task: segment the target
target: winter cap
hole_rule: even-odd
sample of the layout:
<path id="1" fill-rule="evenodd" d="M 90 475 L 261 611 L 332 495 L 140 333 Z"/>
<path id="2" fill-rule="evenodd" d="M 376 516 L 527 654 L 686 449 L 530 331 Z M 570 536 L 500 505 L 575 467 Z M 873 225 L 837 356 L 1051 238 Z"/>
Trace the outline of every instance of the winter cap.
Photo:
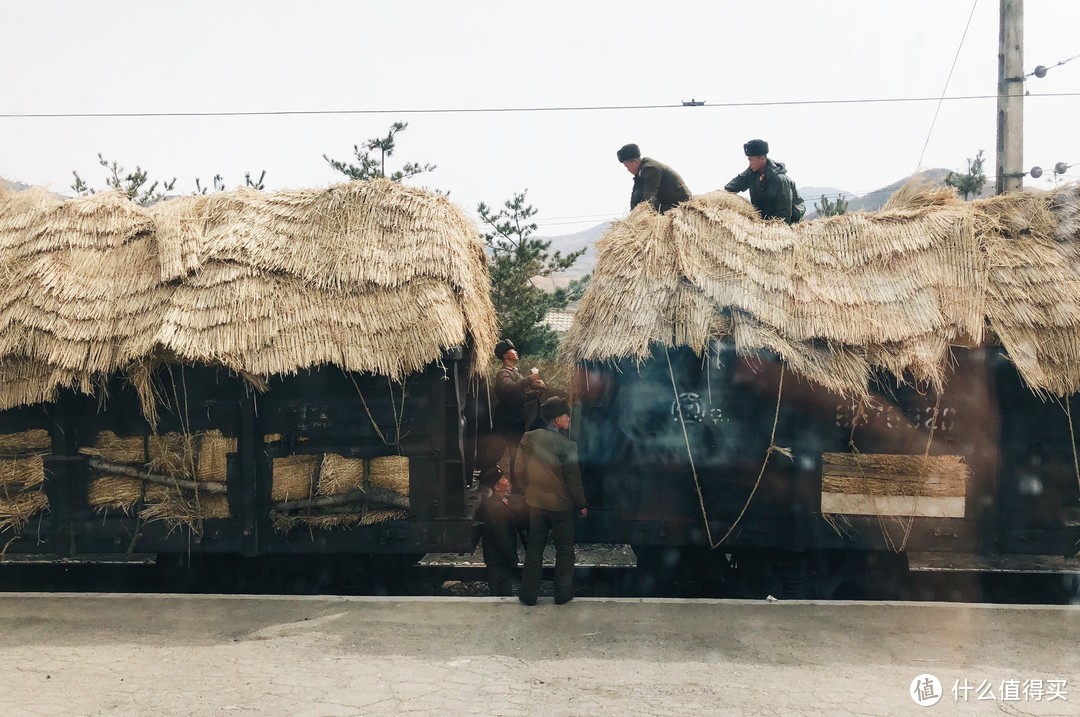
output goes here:
<path id="1" fill-rule="evenodd" d="M 630 143 L 623 146 L 617 152 L 618 161 L 621 163 L 633 159 L 639 159 L 641 155 L 638 145 Z"/>
<path id="2" fill-rule="evenodd" d="M 550 422 L 560 416 L 565 414 L 569 415 L 571 411 L 569 403 L 563 398 L 556 396 L 552 396 L 544 401 L 540 408 L 540 413 L 543 420 Z"/>
<path id="3" fill-rule="evenodd" d="M 480 479 L 480 484 L 486 487 L 491 488 L 506 474 L 498 464 L 496 464 L 483 473 Z"/>
<path id="4" fill-rule="evenodd" d="M 500 361 L 509 350 L 516 350 L 516 347 L 512 341 L 508 340 L 501 340 L 495 345 L 494 354 Z"/>
<path id="5" fill-rule="evenodd" d="M 763 156 L 767 155 L 769 151 L 769 147 L 766 141 L 759 139 L 752 139 L 744 144 L 744 152 L 747 157 L 756 156 Z"/>

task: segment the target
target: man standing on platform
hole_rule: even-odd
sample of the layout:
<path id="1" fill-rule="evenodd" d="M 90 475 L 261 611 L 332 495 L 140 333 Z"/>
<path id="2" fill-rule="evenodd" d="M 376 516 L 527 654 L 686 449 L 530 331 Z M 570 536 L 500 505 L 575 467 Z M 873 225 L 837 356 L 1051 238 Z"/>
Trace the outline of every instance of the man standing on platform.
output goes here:
<path id="1" fill-rule="evenodd" d="M 566 603 L 573 598 L 573 573 L 575 557 L 574 522 L 577 517 L 587 517 L 588 510 L 580 475 L 576 443 L 569 438 L 570 406 L 564 398 L 552 397 L 543 402 L 540 409 L 542 418 L 547 422 L 546 427 L 525 433 L 519 449 L 520 476 L 525 487 L 526 502 L 529 507 L 530 523 L 529 535 L 519 600 L 526 605 L 535 605 L 541 582 L 543 555 L 549 532 L 553 535 L 556 555 L 554 591 L 556 605 Z"/>

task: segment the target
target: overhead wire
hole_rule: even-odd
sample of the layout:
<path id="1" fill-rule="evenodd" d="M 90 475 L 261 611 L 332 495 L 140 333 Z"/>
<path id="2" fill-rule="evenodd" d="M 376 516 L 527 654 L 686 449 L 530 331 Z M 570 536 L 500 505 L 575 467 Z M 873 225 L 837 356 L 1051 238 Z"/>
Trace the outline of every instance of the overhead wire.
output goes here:
<path id="1" fill-rule="evenodd" d="M 228 117 L 348 115 L 384 115 L 512 113 L 606 111 L 670 109 L 686 107 L 681 104 L 557 106 L 492 107 L 361 109 L 298 110 L 185 111 L 109 112 L 12 112 L 0 113 L 0 119 L 67 119 Z M 711 103 L 693 107 L 721 108 L 872 104 L 916 102 L 970 101 L 996 99 L 996 94 L 983 95 L 966 95 L 947 97 L 905 97 L 849 98 L 813 100 L 789 100 L 726 102 Z M 1080 92 L 1027 94 L 1028 98 L 1080 97 Z"/>
<path id="2" fill-rule="evenodd" d="M 944 85 L 941 96 L 936 107 L 933 118 L 916 167 L 916 172 L 922 168 L 922 163 L 946 94 L 958 60 L 969 30 L 971 22 L 978 4 L 978 0 L 974 0 L 971 9 Z"/>

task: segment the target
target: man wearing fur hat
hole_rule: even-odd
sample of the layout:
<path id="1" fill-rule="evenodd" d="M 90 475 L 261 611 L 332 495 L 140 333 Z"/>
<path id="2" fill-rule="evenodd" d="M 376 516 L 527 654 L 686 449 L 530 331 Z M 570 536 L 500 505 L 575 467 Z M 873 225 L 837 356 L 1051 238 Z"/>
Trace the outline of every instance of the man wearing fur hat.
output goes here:
<path id="1" fill-rule="evenodd" d="M 736 193 L 749 190 L 750 201 L 764 219 L 781 219 L 789 225 L 798 222 L 805 213 L 805 206 L 797 191 L 795 184 L 787 175 L 785 165 L 767 158 L 769 147 L 766 141 L 759 139 L 753 139 L 744 144 L 744 152 L 748 160 L 748 168 L 732 179 L 725 187 L 726 191 Z"/>
<path id="2" fill-rule="evenodd" d="M 669 166 L 647 157 L 642 158 L 639 147 L 635 144 L 626 144 L 617 151 L 617 158 L 634 177 L 630 206 L 632 211 L 639 203 L 648 202 L 657 212 L 664 213 L 678 204 L 689 199 L 691 195 L 685 183 L 679 174 Z"/>
<path id="3" fill-rule="evenodd" d="M 528 432 L 523 437 L 519 453 L 520 477 L 525 486 L 525 494 L 530 516 L 530 527 L 519 600 L 528 606 L 536 603 L 541 581 L 543 554 L 550 531 L 553 537 L 556 555 L 554 586 L 555 604 L 562 604 L 573 599 L 574 537 L 574 521 L 577 516 L 586 517 L 588 510 L 580 475 L 576 443 L 569 438 L 570 406 L 564 398 L 550 397 L 541 404 L 541 415 L 548 424 L 543 428 Z"/>
<path id="4" fill-rule="evenodd" d="M 524 375 L 517 369 L 519 355 L 513 342 L 508 340 L 502 340 L 495 347 L 494 353 L 503 363 L 495 375 L 494 390 L 497 401 L 493 414 L 493 434 L 495 439 L 490 462 L 497 463 L 505 451 L 509 451 L 510 463 L 510 479 L 517 489 L 516 458 L 519 442 L 524 432 L 536 417 L 538 400 L 545 386 L 538 372 Z"/>
<path id="5" fill-rule="evenodd" d="M 499 466 L 495 465 L 485 473 L 481 480 L 481 484 L 491 489 L 492 493 L 481 505 L 477 516 L 482 522 L 481 531 L 483 556 L 490 596 L 511 596 L 513 580 L 518 567 L 518 502 L 522 500 L 520 496 L 511 496 L 509 476 L 505 475 Z"/>

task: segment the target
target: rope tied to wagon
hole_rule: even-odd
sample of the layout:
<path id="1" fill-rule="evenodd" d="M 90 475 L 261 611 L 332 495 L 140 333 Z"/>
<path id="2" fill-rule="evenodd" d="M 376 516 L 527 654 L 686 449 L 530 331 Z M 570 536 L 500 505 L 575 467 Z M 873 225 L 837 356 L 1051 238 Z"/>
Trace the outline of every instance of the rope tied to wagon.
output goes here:
<path id="1" fill-rule="evenodd" d="M 790 448 L 776 445 L 775 440 L 779 417 L 785 371 L 784 365 L 781 361 L 775 412 L 768 445 L 757 479 L 751 491 L 738 515 L 722 538 L 714 542 L 699 476 L 694 462 L 692 450 L 673 369 L 669 349 L 664 349 L 674 394 L 678 417 L 682 431 L 701 512 L 704 520 L 706 535 L 710 549 L 716 549 L 730 537 L 743 518 L 761 483 L 770 458 L 775 452 L 792 460 L 793 454 Z"/>

